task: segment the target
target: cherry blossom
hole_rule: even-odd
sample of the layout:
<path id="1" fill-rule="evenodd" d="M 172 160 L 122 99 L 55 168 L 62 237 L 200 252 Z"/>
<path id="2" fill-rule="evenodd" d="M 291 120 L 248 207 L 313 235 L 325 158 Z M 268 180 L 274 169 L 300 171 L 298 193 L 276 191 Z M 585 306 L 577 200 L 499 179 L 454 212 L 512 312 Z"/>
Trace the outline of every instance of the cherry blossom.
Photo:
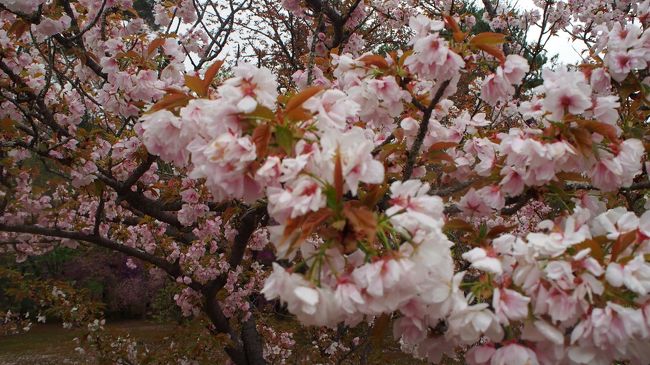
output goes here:
<path id="1" fill-rule="evenodd" d="M 83 251 L 93 244 L 128 255 L 127 268 L 156 268 L 175 285 L 173 298 L 183 315 L 203 321 L 234 364 L 282 362 L 303 352 L 298 323 L 321 335 L 335 329 L 338 337 L 318 336 L 316 350 L 333 362 L 360 355 L 369 332 L 388 327 L 403 352 L 439 364 L 444 356 L 473 364 L 530 364 L 645 363 L 650 353 L 646 345 L 650 335 L 650 217 L 648 201 L 647 123 L 650 1 L 534 2 L 536 9 L 522 10 L 502 2 L 483 1 L 479 13 L 466 2 L 425 2 L 382 0 L 347 2 L 305 1 L 271 2 L 228 0 L 229 6 L 186 1 L 155 3 L 150 19 L 131 10 L 131 1 L 32 2 L 0 0 L 1 91 L 0 112 L 0 230 L 1 252 L 13 254 L 19 262 L 64 246 Z M 588 48 L 575 65 L 549 62 L 547 41 L 562 32 Z M 267 320 L 281 308 L 292 325 L 281 331 Z"/>

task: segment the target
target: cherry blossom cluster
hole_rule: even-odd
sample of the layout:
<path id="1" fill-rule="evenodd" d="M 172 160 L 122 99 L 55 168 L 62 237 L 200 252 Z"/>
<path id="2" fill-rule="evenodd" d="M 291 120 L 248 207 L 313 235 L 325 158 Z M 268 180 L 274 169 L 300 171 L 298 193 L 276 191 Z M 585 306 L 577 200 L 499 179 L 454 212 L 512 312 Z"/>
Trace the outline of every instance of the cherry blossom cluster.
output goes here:
<path id="1" fill-rule="evenodd" d="M 640 217 L 622 208 L 603 211 L 600 205 L 595 211 L 579 205 L 571 216 L 554 221 L 544 221 L 539 224 L 540 231 L 521 236 L 507 234 L 497 237 L 486 246 L 473 248 L 462 256 L 489 281 L 478 280 L 472 287 L 472 293 L 492 303 L 493 320 L 506 328 L 518 328 L 522 335 L 515 335 L 510 331 L 505 332 L 506 336 L 476 348 L 468 357 L 473 364 L 487 363 L 493 355 L 519 361 L 535 363 L 597 363 L 608 364 L 614 361 L 630 361 L 641 364 L 647 356 L 647 349 L 642 345 L 648 336 L 647 306 L 648 272 L 650 265 L 645 259 L 648 243 L 646 231 L 649 216 L 646 212 Z M 515 340 L 515 344 L 495 348 L 494 343 Z M 611 250 L 603 250 L 601 244 L 611 241 Z"/>
<path id="2" fill-rule="evenodd" d="M 304 325 L 346 329 L 391 323 L 393 335 L 404 351 L 436 363 L 461 353 L 469 364 L 643 363 L 649 357 L 650 317 L 650 217 L 641 201 L 649 187 L 646 151 L 650 80 L 650 1 L 533 1 L 539 8 L 520 12 L 504 3 L 485 2 L 482 17 L 457 1 L 374 0 L 341 2 L 286 0 L 277 5 L 277 19 L 297 28 L 303 39 L 270 49 L 265 42 L 251 41 L 259 62 L 245 51 L 221 57 L 232 27 L 248 27 L 235 13 L 243 9 L 187 0 L 155 2 L 152 20 L 139 19 L 130 0 L 57 2 L 0 0 L 1 91 L 0 110 L 0 239 L 2 252 L 13 252 L 19 261 L 62 245 L 78 248 L 81 241 L 137 256 L 126 264 L 158 266 L 179 285 L 174 299 L 185 317 L 213 313 L 211 329 L 229 336 L 230 351 L 248 347 L 234 329 L 254 319 L 253 312 L 280 303 Z M 543 65 L 545 39 L 563 30 L 589 48 L 580 66 Z M 265 326 L 255 326 L 267 339 L 260 357 L 282 363 L 296 353 L 293 335 Z M 343 356 L 358 346 L 322 333 L 314 343 L 324 356 Z M 115 341 L 131 359 L 139 357 L 129 338 Z M 529 44 L 525 34 L 535 26 L 541 30 L 538 43 Z M 277 53 L 291 65 L 278 64 Z M 209 33 L 206 23 L 222 30 Z"/>
<path id="3" fill-rule="evenodd" d="M 279 332 L 269 326 L 261 325 L 261 331 L 269 341 L 265 343 L 264 354 L 264 359 L 272 363 L 286 364 L 291 355 L 296 344 L 292 334 L 289 332 Z"/>
<path id="4" fill-rule="evenodd" d="M 179 117 L 166 110 L 158 111 L 144 117 L 141 125 L 144 144 L 150 152 L 158 155 L 165 160 L 182 167 L 187 165 L 191 159 L 192 167 L 188 176 L 193 179 L 206 178 L 206 183 L 216 200 L 223 200 L 229 198 L 241 198 L 251 201 L 261 196 L 261 186 L 255 180 L 250 171 L 252 162 L 256 160 L 256 148 L 250 136 L 243 134 L 243 127 L 241 121 L 245 114 L 254 112 L 258 105 L 272 109 L 277 95 L 277 84 L 273 75 L 267 69 L 258 69 L 251 65 L 245 64 L 234 68 L 235 77 L 228 80 L 218 89 L 219 98 L 212 100 L 199 99 L 191 100 L 186 107 L 182 108 Z"/>

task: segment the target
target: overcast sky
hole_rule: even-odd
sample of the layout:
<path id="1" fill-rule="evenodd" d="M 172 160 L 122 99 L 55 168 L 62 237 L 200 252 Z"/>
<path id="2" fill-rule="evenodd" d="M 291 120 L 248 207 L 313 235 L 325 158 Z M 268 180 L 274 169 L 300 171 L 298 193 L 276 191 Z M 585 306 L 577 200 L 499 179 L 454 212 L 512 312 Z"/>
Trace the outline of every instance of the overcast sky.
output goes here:
<path id="1" fill-rule="evenodd" d="M 546 48 L 549 58 L 557 54 L 559 63 L 572 64 L 581 61 L 580 53 L 578 53 L 586 48 L 582 42 L 577 42 L 573 43 L 568 35 L 562 32 L 559 35 L 555 36 L 547 43 Z M 527 10 L 530 9 L 539 8 L 534 4 L 533 0 L 506 0 L 512 3 L 516 3 L 518 8 Z M 235 49 L 234 45 L 237 41 L 237 37 L 233 36 L 232 42 L 228 42 L 221 57 L 232 57 Z M 528 38 L 530 42 L 536 42 L 539 36 L 539 28 L 534 26 L 529 33 Z M 481 1 L 479 0 L 476 4 L 481 5 Z M 191 66 L 188 61 L 188 68 Z"/>
<path id="2" fill-rule="evenodd" d="M 582 42 L 577 42 L 573 43 L 569 36 L 564 33 L 558 34 L 560 35 L 555 36 L 546 44 L 546 49 L 550 57 L 557 54 L 559 62 L 563 63 L 572 64 L 581 61 L 580 52 L 586 48 Z M 533 2 L 533 0 L 518 0 L 518 7 L 524 9 L 531 9 L 538 8 Z M 537 27 L 529 32 L 529 39 L 531 42 L 536 41 L 539 36 L 539 28 Z"/>

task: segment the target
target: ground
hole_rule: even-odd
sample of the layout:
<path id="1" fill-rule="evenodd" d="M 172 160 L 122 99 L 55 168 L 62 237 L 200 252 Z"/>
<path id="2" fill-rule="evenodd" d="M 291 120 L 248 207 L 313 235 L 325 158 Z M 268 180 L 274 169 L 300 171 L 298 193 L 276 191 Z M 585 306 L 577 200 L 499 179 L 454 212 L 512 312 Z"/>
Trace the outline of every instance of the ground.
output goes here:
<path id="1" fill-rule="evenodd" d="M 0 336 L 0 365 L 43 365 L 80 364 L 81 357 L 75 351 L 76 346 L 74 338 L 84 334 L 81 329 L 64 330 L 60 324 L 47 324 L 36 326 L 28 332 L 20 334 L 7 336 Z M 164 345 L 168 340 L 170 335 L 174 333 L 176 325 L 160 324 L 143 321 L 120 321 L 110 323 L 106 328 L 111 333 L 117 335 L 124 335 L 128 333 L 133 337 L 153 345 Z"/>
<path id="2" fill-rule="evenodd" d="M 83 357 L 74 350 L 78 346 L 75 338 L 84 336 L 85 331 L 81 329 L 64 330 L 60 324 L 37 325 L 28 332 L 16 335 L 0 336 L 0 365 L 58 365 L 62 364 L 97 365 L 97 360 L 83 361 L 88 357 Z M 225 360 L 224 354 L 207 351 L 203 344 L 190 334 L 200 332 L 199 324 L 179 325 L 173 323 L 163 324 L 141 320 L 130 321 L 109 321 L 105 327 L 107 332 L 114 336 L 124 336 L 128 334 L 139 342 L 144 344 L 157 355 L 169 354 L 170 345 L 178 341 L 192 348 L 200 364 L 223 364 Z M 380 335 L 381 341 L 377 338 L 371 340 L 373 348 L 369 350 L 366 364 L 397 365 L 419 365 L 426 364 L 400 351 L 399 346 L 392 338 L 391 331 L 387 330 Z M 319 351 L 314 351 L 312 340 L 316 329 L 312 328 L 297 328 L 294 321 L 273 322 L 274 327 L 297 332 L 295 336 L 296 344 L 293 357 L 288 364 L 320 364 L 332 362 L 328 355 L 318 356 Z M 358 349 L 353 356 L 349 356 L 342 364 L 359 364 L 358 353 L 363 350 Z M 168 358 L 154 363 L 165 364 L 172 360 Z M 457 365 L 458 363 L 445 360 L 444 365 Z M 113 365 L 111 361 L 100 364 Z"/>

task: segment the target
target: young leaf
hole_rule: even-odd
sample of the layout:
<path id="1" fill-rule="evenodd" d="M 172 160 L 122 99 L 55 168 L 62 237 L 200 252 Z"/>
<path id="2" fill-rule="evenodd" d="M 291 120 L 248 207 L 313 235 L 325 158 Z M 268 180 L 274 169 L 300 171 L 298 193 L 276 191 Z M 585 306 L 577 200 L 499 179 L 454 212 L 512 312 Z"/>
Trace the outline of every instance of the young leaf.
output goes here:
<path id="1" fill-rule="evenodd" d="M 360 200 L 366 207 L 372 208 L 376 206 L 379 202 L 386 194 L 389 188 L 388 184 L 382 184 L 378 185 L 372 185 L 368 188 L 367 193 L 360 189 L 359 194 Z"/>
<path id="2" fill-rule="evenodd" d="M 360 61 L 364 62 L 367 66 L 375 66 L 380 69 L 385 69 L 389 68 L 389 66 L 386 60 L 382 57 L 378 55 L 366 55 L 361 58 Z"/>
<path id="3" fill-rule="evenodd" d="M 289 252 L 293 251 L 295 245 L 312 235 L 323 223 L 333 216 L 332 210 L 328 208 L 323 208 L 315 212 L 310 212 L 302 216 L 292 219 L 287 220 L 283 234 L 283 243 L 291 239 Z"/>
<path id="4" fill-rule="evenodd" d="M 493 227 L 487 232 L 487 233 L 486 237 L 491 238 L 495 238 L 500 235 L 504 233 L 509 232 L 514 228 L 512 227 L 511 227 L 503 225 L 498 225 Z"/>
<path id="5" fill-rule="evenodd" d="M 630 232 L 620 235 L 612 247 L 611 258 L 611 262 L 615 262 L 620 254 L 622 252 L 631 244 L 636 241 L 637 235 L 637 231 L 630 231 Z"/>
<path id="6" fill-rule="evenodd" d="M 605 257 L 604 250 L 603 252 L 603 247 L 607 240 L 605 237 L 601 236 L 586 240 L 574 246 L 578 252 L 579 251 L 585 249 L 590 249 L 590 255 L 603 265 Z"/>
<path id="7" fill-rule="evenodd" d="M 467 222 L 461 219 L 457 218 L 458 219 L 452 219 L 446 222 L 444 226 L 444 230 L 457 230 L 462 231 L 473 232 L 475 231 L 474 226 Z"/>
<path id="8" fill-rule="evenodd" d="M 160 47 L 164 45 L 165 41 L 165 38 L 157 38 L 150 42 L 150 43 L 147 49 L 147 57 L 151 57 L 154 52 Z"/>
<path id="9" fill-rule="evenodd" d="M 255 128 L 253 132 L 252 139 L 255 144 L 257 157 L 260 158 L 265 156 L 271 136 L 271 126 L 267 123 L 262 123 Z"/>
<path id="10" fill-rule="evenodd" d="M 206 90 L 208 89 L 210 84 L 211 84 L 224 62 L 223 60 L 219 60 L 217 61 L 216 61 L 206 70 L 204 78 L 205 86 Z"/>
<path id="11" fill-rule="evenodd" d="M 252 112 L 245 115 L 248 118 L 260 120 L 270 121 L 274 119 L 275 115 L 272 110 L 259 104 L 258 104 L 255 110 Z"/>
<path id="12" fill-rule="evenodd" d="M 201 97 L 205 97 L 207 94 L 207 90 L 205 89 L 203 80 L 200 77 L 191 75 L 185 75 L 184 77 L 185 81 L 185 85 L 191 90 Z"/>
<path id="13" fill-rule="evenodd" d="M 615 127 L 609 124 L 604 123 L 593 120 L 578 120 L 577 123 L 589 131 L 593 133 L 597 133 L 605 137 L 611 141 L 615 142 L 619 141 Z"/>
<path id="14" fill-rule="evenodd" d="M 505 35 L 500 33 L 487 32 L 483 32 L 476 35 L 470 41 L 470 45 L 476 47 L 483 45 L 490 45 L 492 46 L 500 44 L 505 43 Z"/>
<path id="15" fill-rule="evenodd" d="M 359 236 L 364 237 L 370 242 L 374 241 L 377 228 L 377 221 L 374 212 L 364 206 L 358 206 L 352 202 L 345 202 L 343 210 L 343 214 L 352 226 L 355 233 Z"/>
<path id="16" fill-rule="evenodd" d="M 146 112 L 151 113 L 161 110 L 166 109 L 170 110 L 175 108 L 184 106 L 192 99 L 189 95 L 182 93 L 169 93 L 151 107 L 152 108 Z"/>
<path id="17" fill-rule="evenodd" d="M 459 144 L 455 142 L 438 142 L 433 144 L 432 144 L 429 149 L 429 151 L 433 151 L 444 150 L 450 148 L 455 147 Z"/>
<path id="18" fill-rule="evenodd" d="M 337 202 L 341 202 L 343 198 L 344 190 L 344 182 L 342 170 L 342 164 L 340 152 L 338 148 L 335 156 L 334 179 L 334 187 L 335 189 Z"/>
<path id="19" fill-rule="evenodd" d="M 30 24 L 20 19 L 17 19 L 17 20 L 13 22 L 11 26 L 7 32 L 9 34 L 13 34 L 17 37 L 15 38 L 19 38 L 30 28 Z"/>
<path id="20" fill-rule="evenodd" d="M 481 45 L 477 45 L 476 48 L 481 50 L 489 54 L 498 59 L 501 63 L 505 63 L 506 58 L 505 55 L 502 50 L 492 45 L 488 45 L 482 44 Z"/>
<path id="21" fill-rule="evenodd" d="M 290 98 L 286 105 L 285 113 L 290 114 L 294 109 L 299 108 L 302 104 L 313 96 L 320 92 L 320 91 L 324 89 L 320 86 L 312 86 L 307 88 Z"/>
<path id="22" fill-rule="evenodd" d="M 461 31 L 460 27 L 456 21 L 452 16 L 446 15 L 444 17 L 445 24 L 446 22 L 447 27 L 452 33 L 454 41 L 459 42 L 460 42 L 464 39 L 466 35 L 465 33 Z"/>
<path id="23" fill-rule="evenodd" d="M 293 148 L 293 142 L 294 140 L 293 135 L 290 129 L 286 127 L 279 125 L 275 127 L 275 135 L 276 141 L 279 146 L 284 149 L 287 154 L 290 154 Z"/>

